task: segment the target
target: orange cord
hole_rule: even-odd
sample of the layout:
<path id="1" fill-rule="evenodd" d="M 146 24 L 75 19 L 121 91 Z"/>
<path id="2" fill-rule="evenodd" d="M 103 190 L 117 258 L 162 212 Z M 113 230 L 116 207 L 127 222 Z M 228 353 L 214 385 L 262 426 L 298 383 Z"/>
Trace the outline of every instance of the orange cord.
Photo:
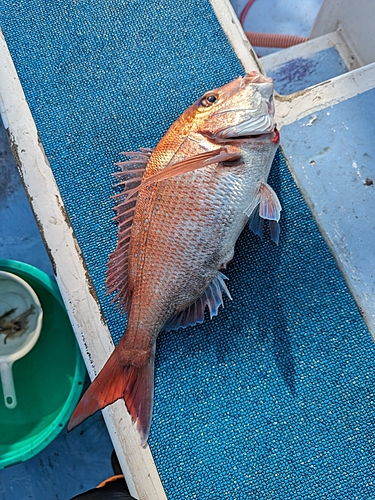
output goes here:
<path id="1" fill-rule="evenodd" d="M 250 42 L 252 46 L 258 47 L 279 48 L 286 48 L 308 41 L 308 38 L 297 36 L 281 34 L 268 34 L 253 32 L 249 32 L 245 31 L 245 33 Z"/>

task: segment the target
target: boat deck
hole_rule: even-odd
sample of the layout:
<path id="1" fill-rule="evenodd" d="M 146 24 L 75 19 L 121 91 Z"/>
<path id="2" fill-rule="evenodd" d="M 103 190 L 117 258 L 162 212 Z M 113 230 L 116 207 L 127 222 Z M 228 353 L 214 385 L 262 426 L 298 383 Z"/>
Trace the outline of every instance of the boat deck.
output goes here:
<path id="1" fill-rule="evenodd" d="M 282 128 L 282 147 L 298 185 L 333 254 L 344 256 L 337 262 L 358 304 L 364 304 L 363 313 L 369 328 L 373 325 L 373 261 L 371 257 L 373 245 L 371 216 L 373 203 L 373 169 L 374 147 L 371 141 L 371 124 L 374 118 L 368 114 L 368 103 L 375 97 L 371 90 L 330 108 L 315 111 L 289 123 L 286 118 Z M 53 499 L 66 499 L 95 486 L 112 473 L 110 458 L 113 447 L 101 414 L 97 415 L 69 434 L 64 430 L 52 444 L 31 460 L 0 471 L 0 500 Z M 0 258 L 9 258 L 28 262 L 52 275 L 53 271 L 16 169 L 4 129 L 0 128 L 0 168 L 4 174 L 0 194 Z M 332 46 L 312 50 L 310 56 L 304 60 L 305 72 L 293 75 L 295 57 L 282 59 L 268 55 L 263 66 L 276 80 L 276 88 L 281 95 L 299 91 L 323 81 L 347 73 L 345 62 Z M 270 32 L 275 31 L 307 36 L 320 5 L 320 0 L 315 0 L 304 4 L 291 0 L 283 3 L 282 11 L 273 10 L 273 1 L 259 1 L 250 9 L 246 26 L 247 30 Z M 295 392 L 295 376 L 292 351 L 298 344 L 303 351 L 303 339 L 294 339 L 293 348 L 286 337 L 277 336 L 273 338 L 274 367 L 261 346 L 257 369 L 257 385 L 261 377 L 265 381 L 279 373 L 288 391 Z M 358 385 L 358 395 L 372 371 L 369 364 L 367 374 L 361 374 L 359 364 L 364 353 L 351 344 L 352 338 L 345 335 L 349 315 L 343 314 L 342 318 L 331 318 L 339 337 L 331 336 L 327 345 L 333 352 L 340 337 L 347 345 L 340 374 L 349 383 Z M 344 421 L 334 422 L 335 414 L 332 415 L 332 435 L 347 437 L 348 449 L 336 450 L 343 455 L 355 447 L 359 432 L 369 432 L 362 406 L 362 429 L 348 429 Z M 316 396 L 314 411 L 314 426 L 330 409 L 328 402 L 333 388 L 328 387 L 323 395 L 319 391 L 323 382 L 319 377 L 310 380 L 310 389 Z M 280 452 L 271 433 L 266 440 L 270 445 L 262 451 L 268 460 L 280 460 Z M 252 417 L 274 419 L 274 425 L 283 425 L 277 418 L 277 400 L 275 405 Z M 313 229 L 305 213 L 297 213 L 294 221 L 289 214 L 290 228 L 305 224 L 308 231 Z M 307 311 L 312 302 L 308 300 L 299 320 L 294 317 L 289 320 L 303 323 L 319 315 L 319 311 Z M 359 483 L 361 475 L 368 475 L 372 464 L 368 463 L 351 475 Z M 331 468 L 337 458 L 329 449 L 326 456 L 318 458 Z M 329 303 L 320 302 L 316 296 L 316 306 L 330 316 Z M 331 278 L 339 283 L 336 293 L 345 287 L 334 272 Z M 317 353 L 311 357 L 323 366 L 326 360 Z M 236 0 L 233 4 L 238 14 L 245 2 Z M 309 423 L 299 421 L 298 428 L 302 433 L 308 428 Z M 292 213 L 293 206 L 286 199 L 283 206 Z M 261 333 L 257 340 L 259 348 L 267 335 Z M 255 489 L 247 498 L 261 498 Z M 318 256 L 329 261 L 330 255 L 324 252 Z M 356 312 L 355 305 L 348 300 L 348 308 Z M 281 327 L 286 331 L 293 327 L 284 322 Z M 202 383 L 210 385 L 215 381 L 202 378 Z M 369 484 L 367 492 L 374 495 L 374 486 Z M 244 498 L 241 492 L 233 493 L 233 498 Z M 280 396 L 279 389 L 275 386 L 274 399 Z M 270 51 L 259 49 L 258 54 L 267 55 Z M 281 182 L 274 173 L 273 179 L 274 185 Z M 320 325 L 316 322 L 314 334 L 318 335 Z M 243 457 L 250 465 L 255 457 Z M 327 492 L 327 498 L 334 498 L 337 493 Z M 305 370 L 301 376 L 309 378 L 309 369 Z M 297 283 L 303 296 L 303 281 Z M 267 474 L 260 468 L 252 474 Z M 370 343 L 364 343 L 363 349 L 371 349 Z M 311 456 L 311 468 L 318 467 Z M 371 445 L 372 437 L 369 433 L 367 446 Z M 322 426 L 322 444 L 326 437 Z M 358 318 L 353 315 L 353 322 L 358 325 Z M 352 489 L 353 498 L 360 498 Z M 301 397 L 298 402 L 303 407 L 304 401 Z M 298 441 L 297 434 L 289 437 Z M 368 332 L 362 328 L 364 339 Z M 284 248 L 291 244 L 284 240 Z M 313 446 L 319 447 L 319 438 Z M 166 474 L 164 482 L 171 481 Z M 319 398 L 327 403 L 320 405 Z M 302 355 L 300 369 L 304 365 Z M 327 264 L 327 273 L 332 272 Z M 293 457 L 300 462 L 302 457 Z"/>

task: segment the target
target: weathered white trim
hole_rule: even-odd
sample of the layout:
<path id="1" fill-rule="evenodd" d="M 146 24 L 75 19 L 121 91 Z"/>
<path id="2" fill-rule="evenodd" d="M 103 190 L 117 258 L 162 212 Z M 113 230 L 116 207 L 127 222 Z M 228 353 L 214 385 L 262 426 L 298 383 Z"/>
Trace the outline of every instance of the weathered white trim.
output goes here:
<path id="1" fill-rule="evenodd" d="M 286 96 L 275 95 L 276 107 L 275 119 L 279 128 L 285 125 L 290 124 L 308 115 L 353 97 L 373 88 L 375 80 L 375 63 L 373 63 L 337 77 L 299 92 Z"/>
<path id="2" fill-rule="evenodd" d="M 251 45 L 244 32 L 237 16 L 229 0 L 210 0 L 211 5 L 232 47 L 244 69 L 247 72 L 254 71 L 264 72 L 260 63 Z"/>
<path id="3" fill-rule="evenodd" d="M 38 133 L 9 52 L 3 35 L 0 30 L 0 110 L 4 125 L 7 131 L 20 173 L 43 239 L 50 256 L 58 284 L 61 292 L 91 379 L 99 371 L 112 351 L 114 346 L 85 266 L 80 249 L 65 211 L 63 203 L 51 169 L 39 139 Z M 165 500 L 166 496 L 159 477 L 149 448 L 141 448 L 138 434 L 134 429 L 124 403 L 119 401 L 103 412 L 109 432 L 132 495 L 144 500 Z"/>
<path id="4" fill-rule="evenodd" d="M 360 55 L 357 51 L 352 42 L 350 38 L 346 33 L 344 28 L 339 24 L 336 32 L 338 36 L 337 42 L 335 43 L 335 47 L 344 63 L 349 70 L 353 70 L 365 65 Z"/>

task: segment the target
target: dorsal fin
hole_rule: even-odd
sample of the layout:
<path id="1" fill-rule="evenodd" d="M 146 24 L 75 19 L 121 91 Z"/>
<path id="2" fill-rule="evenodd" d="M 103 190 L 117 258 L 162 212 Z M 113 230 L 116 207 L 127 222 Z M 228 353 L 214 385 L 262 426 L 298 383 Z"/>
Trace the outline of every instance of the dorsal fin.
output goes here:
<path id="1" fill-rule="evenodd" d="M 202 323 L 204 320 L 204 312 L 207 305 L 210 313 L 210 318 L 217 315 L 220 305 L 223 305 L 223 298 L 222 294 L 224 291 L 231 300 L 232 298 L 224 280 L 228 278 L 219 271 L 217 275 L 213 280 L 207 289 L 197 301 L 181 312 L 171 317 L 166 324 L 164 328 L 166 331 L 175 330 L 181 327 L 184 328 L 188 326 L 192 326 L 198 323 Z"/>
<path id="2" fill-rule="evenodd" d="M 136 199 L 128 200 L 128 193 L 140 184 L 145 170 L 152 153 L 152 149 L 141 148 L 138 152 L 122 152 L 131 159 L 115 164 L 122 169 L 112 175 L 119 181 L 114 185 L 123 187 L 122 192 L 112 197 L 118 202 L 115 207 L 116 215 L 114 219 L 118 224 L 118 237 L 117 246 L 110 256 L 107 267 L 106 284 L 108 294 L 117 291 L 117 292 L 112 302 L 118 301 L 118 306 L 124 312 L 128 310 L 130 297 L 127 291 L 128 277 L 128 254 L 130 235 L 136 202 Z"/>

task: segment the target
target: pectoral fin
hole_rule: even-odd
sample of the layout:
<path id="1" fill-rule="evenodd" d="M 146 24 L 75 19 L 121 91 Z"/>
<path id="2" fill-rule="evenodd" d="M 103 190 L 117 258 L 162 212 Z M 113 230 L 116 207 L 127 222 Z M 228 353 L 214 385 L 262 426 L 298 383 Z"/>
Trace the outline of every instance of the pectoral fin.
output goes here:
<path id="1" fill-rule="evenodd" d="M 264 219 L 259 216 L 259 203 L 252 211 L 248 221 L 248 225 L 251 231 L 262 239 L 264 234 L 263 232 L 264 230 Z"/>
<path id="2" fill-rule="evenodd" d="M 259 214 L 263 219 L 279 221 L 280 217 L 280 213 L 282 208 L 278 198 L 274 190 L 267 184 L 263 184 L 260 191 L 261 195 Z"/>
<path id="3" fill-rule="evenodd" d="M 223 147 L 215 150 L 201 153 L 171 165 L 169 165 L 159 172 L 145 179 L 140 185 L 129 191 L 127 200 L 133 197 L 138 191 L 146 186 L 186 173 L 217 163 L 237 160 L 241 157 L 237 154 L 229 153 Z"/>
<path id="4" fill-rule="evenodd" d="M 280 213 L 282 208 L 278 198 L 274 190 L 267 184 L 263 182 L 257 195 L 252 202 L 246 209 L 244 213 L 249 216 L 249 228 L 256 234 L 262 238 L 263 236 L 264 220 L 266 219 L 270 221 L 270 232 L 272 240 L 278 245 L 280 230 L 278 222 L 280 218 Z"/>

